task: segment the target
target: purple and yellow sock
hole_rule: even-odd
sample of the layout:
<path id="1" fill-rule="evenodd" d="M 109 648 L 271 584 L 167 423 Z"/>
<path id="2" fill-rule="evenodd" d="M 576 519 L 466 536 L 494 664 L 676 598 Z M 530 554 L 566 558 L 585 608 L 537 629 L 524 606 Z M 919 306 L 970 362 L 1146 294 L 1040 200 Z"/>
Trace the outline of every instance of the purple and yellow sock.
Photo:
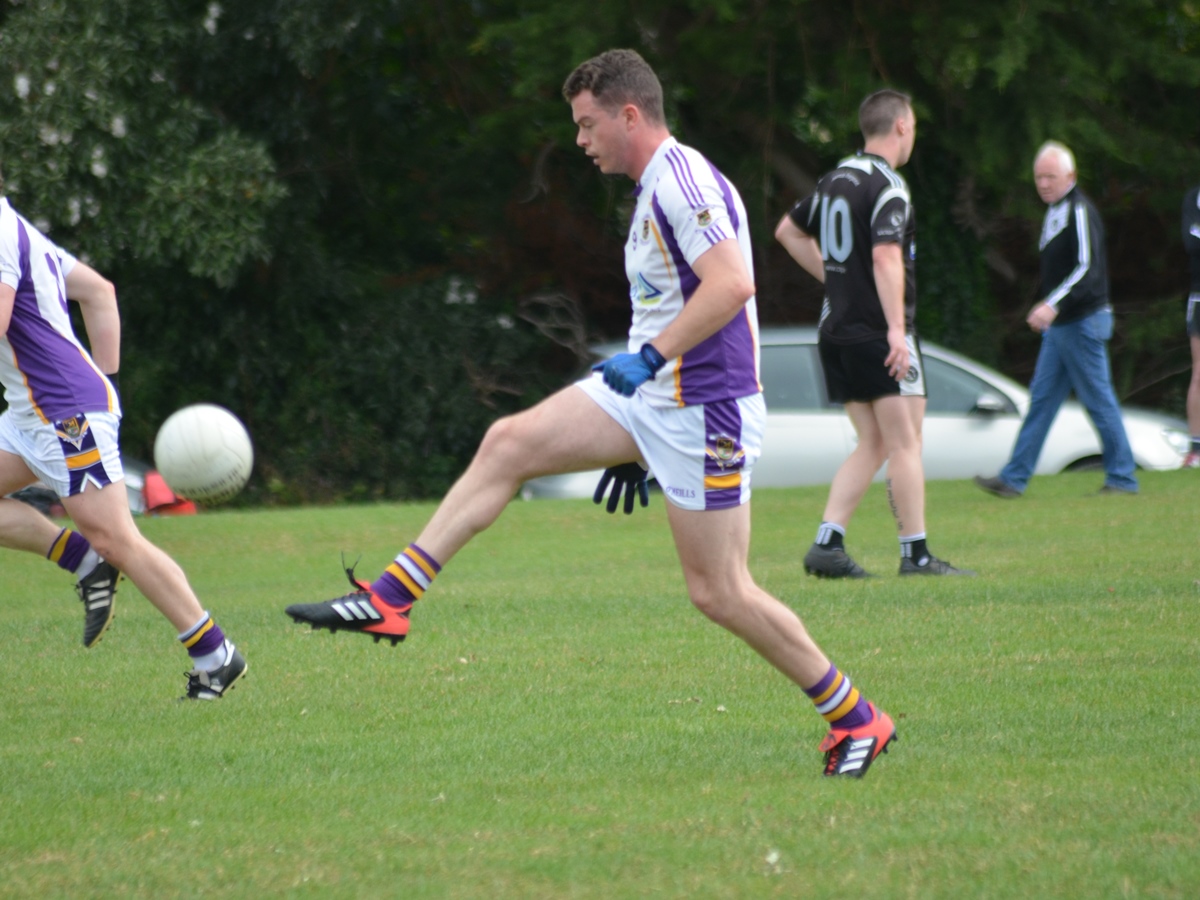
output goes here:
<path id="1" fill-rule="evenodd" d="M 818 711 L 832 727 L 843 729 L 855 728 L 868 723 L 873 719 L 866 700 L 851 683 L 850 679 L 838 670 L 835 666 L 831 665 L 827 674 L 816 684 L 809 688 L 804 688 L 805 692 L 813 701 Z"/>
<path id="2" fill-rule="evenodd" d="M 179 639 L 192 659 L 196 662 L 197 668 L 210 669 L 215 666 L 203 664 L 217 658 L 217 666 L 223 662 L 216 657 L 225 645 L 225 634 L 206 611 L 204 616 L 196 625 L 179 635 Z"/>
<path id="3" fill-rule="evenodd" d="M 371 592 L 392 606 L 401 607 L 407 606 L 420 599 L 442 567 L 428 554 L 414 543 L 409 545 L 371 586 Z"/>
<path id="4" fill-rule="evenodd" d="M 63 528 L 52 544 L 46 557 L 65 570 L 75 573 L 90 548 L 90 544 L 84 537 L 68 528 Z"/>

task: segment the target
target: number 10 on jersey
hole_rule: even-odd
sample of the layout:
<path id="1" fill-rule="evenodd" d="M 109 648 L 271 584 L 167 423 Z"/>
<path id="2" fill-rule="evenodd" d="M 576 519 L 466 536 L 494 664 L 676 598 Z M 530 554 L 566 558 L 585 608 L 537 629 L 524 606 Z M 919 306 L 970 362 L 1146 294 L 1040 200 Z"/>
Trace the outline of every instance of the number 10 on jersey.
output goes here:
<path id="1" fill-rule="evenodd" d="M 831 199 L 827 196 L 822 196 L 820 211 L 821 220 L 820 227 L 820 243 L 823 259 L 827 261 L 831 258 L 840 263 L 844 263 L 853 249 L 853 231 L 850 208 L 846 198 L 839 196 Z"/>

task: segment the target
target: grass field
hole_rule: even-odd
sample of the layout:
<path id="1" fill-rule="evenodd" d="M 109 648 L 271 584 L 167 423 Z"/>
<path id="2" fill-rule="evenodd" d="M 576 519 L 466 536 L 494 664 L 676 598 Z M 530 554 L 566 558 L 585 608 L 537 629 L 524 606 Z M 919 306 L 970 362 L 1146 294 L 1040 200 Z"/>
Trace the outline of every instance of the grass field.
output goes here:
<path id="1" fill-rule="evenodd" d="M 895 540 L 881 487 L 873 487 L 848 535 L 851 552 L 881 579 L 831 584 L 804 577 L 800 561 L 820 518 L 824 488 L 756 492 L 752 567 L 762 584 L 796 609 L 830 656 L 897 721 L 900 739 L 863 780 L 820 778 L 822 722 L 802 695 L 737 641 L 706 621 L 687 603 L 659 497 L 632 518 L 606 516 L 587 501 L 518 503 L 452 563 L 415 611 L 412 637 L 397 649 L 354 635 L 314 632 L 291 623 L 282 607 L 343 593 L 340 550 L 371 578 L 417 533 L 432 508 L 420 505 L 213 513 L 191 518 L 142 520 L 145 532 L 182 562 L 201 597 L 250 660 L 250 674 L 220 703 L 178 703 L 188 662 L 169 627 L 126 581 L 113 627 L 95 650 L 81 648 L 82 615 L 68 577 L 45 561 L 8 552 L 0 557 L 0 897 L 72 897 L 1180 897 L 1200 897 L 1200 478 L 1193 471 L 1144 475 L 1141 497 L 1090 497 L 1098 474 L 1037 479 L 1021 501 L 998 501 L 961 482 L 928 485 L 930 549 L 982 574 L 978 579 L 897 579 Z"/>

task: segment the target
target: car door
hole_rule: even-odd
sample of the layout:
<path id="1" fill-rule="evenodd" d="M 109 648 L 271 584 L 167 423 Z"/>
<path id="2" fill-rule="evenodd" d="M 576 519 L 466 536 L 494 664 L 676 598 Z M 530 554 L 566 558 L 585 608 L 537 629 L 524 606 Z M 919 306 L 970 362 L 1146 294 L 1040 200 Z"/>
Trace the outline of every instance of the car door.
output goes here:
<path id="1" fill-rule="evenodd" d="M 828 403 L 822 371 L 816 345 L 812 343 L 770 344 L 761 347 L 761 378 L 767 409 L 763 454 L 753 472 L 753 486 L 758 487 L 778 487 L 829 483 L 851 449 L 852 428 L 841 406 Z"/>
<path id="2" fill-rule="evenodd" d="M 994 475 L 1007 462 L 1021 423 L 1020 414 L 1014 402 L 1002 389 L 953 363 L 924 353 L 924 360 L 928 399 L 923 429 L 923 460 L 926 479 L 963 479 L 979 474 Z"/>

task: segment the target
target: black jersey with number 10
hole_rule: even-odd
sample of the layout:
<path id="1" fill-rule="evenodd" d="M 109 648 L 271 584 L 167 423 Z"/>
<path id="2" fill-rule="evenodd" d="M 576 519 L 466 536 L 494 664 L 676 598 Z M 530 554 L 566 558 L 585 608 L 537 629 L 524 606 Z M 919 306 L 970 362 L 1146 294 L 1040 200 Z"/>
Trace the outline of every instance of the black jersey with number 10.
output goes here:
<path id="1" fill-rule="evenodd" d="M 915 334 L 914 321 L 916 298 L 915 263 L 915 218 L 907 184 L 881 157 L 861 152 L 845 159 L 819 180 L 815 193 L 796 204 L 789 215 L 797 227 L 818 241 L 824 262 L 825 296 L 820 325 L 821 338 L 841 345 L 887 337 L 887 324 L 875 284 L 873 250 L 876 244 L 895 243 L 901 247 L 905 268 L 905 322 L 907 334 Z"/>

